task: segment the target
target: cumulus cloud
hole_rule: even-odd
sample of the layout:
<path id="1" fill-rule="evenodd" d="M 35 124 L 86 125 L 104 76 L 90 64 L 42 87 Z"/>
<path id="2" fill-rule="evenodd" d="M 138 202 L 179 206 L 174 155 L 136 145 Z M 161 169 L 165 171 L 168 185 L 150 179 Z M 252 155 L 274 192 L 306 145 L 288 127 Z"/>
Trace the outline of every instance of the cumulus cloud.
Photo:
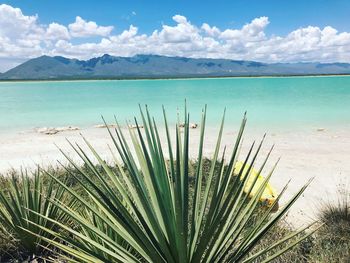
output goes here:
<path id="1" fill-rule="evenodd" d="M 27 59 L 45 54 L 54 56 L 59 55 L 83 59 L 99 56 L 106 53 L 119 56 L 131 56 L 137 54 L 155 54 L 173 56 L 219 58 L 254 60 L 266 62 L 287 62 L 310 61 L 331 62 L 335 61 L 350 62 L 350 32 L 338 32 L 335 28 L 328 26 L 321 28 L 314 25 L 296 29 L 285 36 L 267 35 L 265 31 L 271 21 L 266 16 L 255 18 L 241 27 L 221 29 L 215 26 L 204 23 L 200 26 L 193 24 L 187 17 L 177 14 L 172 17 L 173 21 L 170 25 L 163 25 L 148 35 L 140 33 L 137 26 L 133 25 L 117 34 L 113 34 L 114 26 L 101 26 L 92 21 L 87 21 L 77 15 L 75 22 L 66 26 L 53 22 L 47 25 L 39 24 L 38 15 L 26 15 L 18 8 L 4 4 L 0 6 L 0 71 L 9 68 L 18 63 Z M 85 43 L 75 44 L 74 38 L 90 37 Z"/>
<path id="2" fill-rule="evenodd" d="M 72 36 L 75 37 L 81 37 L 102 36 L 107 36 L 110 34 L 114 27 L 112 26 L 99 26 L 95 23 L 97 22 L 90 21 L 86 21 L 79 16 L 77 16 L 75 22 L 69 25 L 68 27 Z"/>
<path id="3" fill-rule="evenodd" d="M 41 28 L 37 28 L 37 21 L 38 17 L 37 15 L 31 16 L 27 16 L 22 13 L 21 9 L 12 7 L 3 3 L 0 7 L 0 34 L 1 36 L 13 39 L 17 39 L 26 35 L 29 36 L 35 35 L 37 33 L 41 33 Z"/>
<path id="4" fill-rule="evenodd" d="M 259 17 L 261 18 L 256 18 L 249 23 L 245 25 L 240 29 L 227 29 L 220 34 L 220 38 L 230 41 L 231 40 L 235 41 L 236 40 L 244 42 L 256 41 L 260 41 L 264 39 L 265 35 L 264 30 L 269 23 L 268 17 Z"/>
<path id="5" fill-rule="evenodd" d="M 211 27 L 207 23 L 203 23 L 201 27 L 202 30 L 208 35 L 212 37 L 215 37 L 219 35 L 220 34 L 220 30 L 216 27 L 215 26 Z"/>
<path id="6" fill-rule="evenodd" d="M 67 28 L 64 26 L 54 22 L 54 23 L 49 24 L 49 25 L 46 31 L 46 35 L 47 39 L 54 40 L 66 39 L 70 39 L 70 36 Z"/>
<path id="7" fill-rule="evenodd" d="M 156 37 L 161 41 L 165 43 L 188 43 L 198 37 L 198 28 L 194 26 L 189 22 L 187 21 L 186 17 L 180 15 L 176 15 L 172 17 L 174 18 L 173 19 L 177 24 L 178 25 L 174 26 L 163 25 L 163 29 L 159 33 L 156 31 L 154 32 L 153 37 Z"/>
<path id="8" fill-rule="evenodd" d="M 37 24 L 38 17 L 37 15 L 29 16 L 24 15 L 20 9 L 4 4 L 0 5 L 0 58 L 6 58 L 6 60 L 2 59 L 2 61 L 6 61 L 11 64 L 11 60 L 18 60 L 18 58 L 27 58 L 32 56 L 41 55 L 41 42 L 45 36 L 45 29 Z"/>

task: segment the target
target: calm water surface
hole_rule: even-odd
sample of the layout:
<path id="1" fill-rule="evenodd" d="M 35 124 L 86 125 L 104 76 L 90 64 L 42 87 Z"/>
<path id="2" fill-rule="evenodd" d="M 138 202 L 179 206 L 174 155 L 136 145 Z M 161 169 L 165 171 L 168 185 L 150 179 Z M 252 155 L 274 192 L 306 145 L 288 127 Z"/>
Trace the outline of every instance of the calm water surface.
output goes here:
<path id="1" fill-rule="evenodd" d="M 183 109 L 184 100 L 187 99 L 192 121 L 199 122 L 201 109 L 206 103 L 208 107 L 208 121 L 209 125 L 218 123 L 225 106 L 227 110 L 227 124 L 237 125 L 244 112 L 248 111 L 249 124 L 268 127 L 273 126 L 288 129 L 292 128 L 343 126 L 350 125 L 350 77 L 295 77 L 273 78 L 233 78 L 211 79 L 147 80 L 80 81 L 62 82 L 15 82 L 0 83 L 0 132 L 13 131 L 20 131 L 45 126 L 53 126 L 76 125 L 84 128 L 100 123 L 100 116 L 104 115 L 107 119 L 112 120 L 115 114 L 119 120 L 133 119 L 134 114 L 138 116 L 138 104 L 147 104 L 156 119 L 161 120 L 161 105 L 165 105 L 171 122 L 175 120 L 177 108 Z"/>

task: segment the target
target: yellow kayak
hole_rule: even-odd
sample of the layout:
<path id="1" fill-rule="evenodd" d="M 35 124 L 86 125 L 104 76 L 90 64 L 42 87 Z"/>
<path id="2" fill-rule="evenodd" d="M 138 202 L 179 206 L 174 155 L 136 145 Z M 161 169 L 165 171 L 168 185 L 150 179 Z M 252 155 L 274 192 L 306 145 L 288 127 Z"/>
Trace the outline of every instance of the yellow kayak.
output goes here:
<path id="1" fill-rule="evenodd" d="M 253 168 L 250 173 L 247 183 L 244 189 L 244 192 L 247 193 L 249 192 L 250 188 L 254 182 L 255 179 L 258 175 L 258 178 L 249 196 L 251 197 L 255 195 L 259 189 L 259 188 L 263 183 L 265 178 L 261 175 L 260 176 L 257 170 Z M 260 199 L 261 202 L 268 207 L 271 207 L 278 195 L 276 190 L 268 183 Z M 235 166 L 235 174 L 237 175 L 242 168 L 243 166 L 243 162 L 237 162 Z M 249 167 L 250 166 L 246 165 L 241 176 L 242 180 L 244 175 L 245 174 Z M 274 209 L 274 210 L 278 209 L 278 205 L 277 203 Z"/>

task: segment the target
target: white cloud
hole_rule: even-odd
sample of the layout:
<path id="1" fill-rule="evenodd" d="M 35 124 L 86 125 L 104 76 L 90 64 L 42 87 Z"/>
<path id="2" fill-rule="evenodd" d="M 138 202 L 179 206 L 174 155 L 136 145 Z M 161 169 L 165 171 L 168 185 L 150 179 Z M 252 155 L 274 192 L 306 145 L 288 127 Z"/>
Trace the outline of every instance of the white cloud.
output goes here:
<path id="1" fill-rule="evenodd" d="M 265 31 L 270 22 L 268 17 L 259 17 L 240 27 L 223 29 L 204 23 L 200 26 L 194 25 L 184 16 L 178 14 L 173 16 L 174 25 L 163 25 L 160 29 L 156 29 L 149 35 L 140 33 L 137 26 L 132 25 L 127 29 L 118 34 L 112 34 L 113 26 L 99 26 L 94 22 L 85 20 L 77 16 L 75 22 L 67 26 L 53 22 L 47 25 L 40 24 L 37 15 L 24 15 L 20 9 L 8 5 L 2 4 L 0 8 L 0 72 L 27 59 L 45 54 L 50 55 L 60 55 L 82 59 L 86 59 L 107 53 L 120 56 L 131 56 L 137 54 L 155 54 L 173 56 L 202 57 L 253 60 L 268 62 L 283 62 L 312 61 L 331 62 L 335 61 L 350 62 L 350 32 L 338 32 L 335 28 L 328 26 L 322 28 L 315 26 L 309 26 L 297 29 L 284 36 L 267 35 Z M 95 41 L 88 40 L 84 43 L 75 44 L 74 38 L 94 37 Z"/>
<path id="2" fill-rule="evenodd" d="M 153 33 L 153 37 L 156 37 L 161 41 L 165 43 L 190 43 L 194 41 L 199 37 L 202 37 L 197 33 L 199 33 L 199 29 L 191 24 L 189 21 L 187 21 L 186 17 L 179 15 L 174 15 L 173 20 L 178 23 L 177 24 L 176 26 L 171 26 L 165 25 L 164 24 L 162 29 L 158 34 L 158 30 Z"/>
<path id="3" fill-rule="evenodd" d="M 37 15 L 31 16 L 24 16 L 20 8 L 14 8 L 11 6 L 4 4 L 0 4 L 0 36 L 4 36 L 10 38 L 14 40 L 19 38 L 25 35 L 31 35 L 39 32 L 41 29 L 37 27 Z"/>
<path id="4" fill-rule="evenodd" d="M 68 31 L 66 27 L 55 22 L 50 24 L 49 25 L 46 32 L 46 34 L 47 38 L 51 40 L 70 39 L 70 36 Z"/>
<path id="5" fill-rule="evenodd" d="M 138 28 L 132 25 L 130 25 L 129 30 L 125 30 L 119 35 L 115 37 L 112 37 L 112 39 L 119 39 L 123 41 L 129 40 L 135 36 L 137 35 L 138 29 Z"/>
<path id="6" fill-rule="evenodd" d="M 81 37 L 102 36 L 109 36 L 114 27 L 112 26 L 99 26 L 95 23 L 97 22 L 90 21 L 86 21 L 79 16 L 77 16 L 75 22 L 69 25 L 68 27 L 72 36 L 75 37 Z"/>
<path id="7" fill-rule="evenodd" d="M 173 20 L 179 24 L 188 24 L 187 19 L 187 18 L 181 15 L 175 15 L 174 17 L 173 15 Z"/>
<path id="8" fill-rule="evenodd" d="M 249 23 L 245 25 L 240 29 L 227 29 L 220 34 L 220 38 L 228 40 L 237 40 L 246 42 L 253 41 L 259 41 L 264 39 L 265 35 L 264 30 L 269 23 L 268 17 L 259 17 L 261 18 L 256 18 Z"/>
<path id="9" fill-rule="evenodd" d="M 20 9 L 4 4 L 0 4 L 0 58 L 2 62 L 9 65 L 13 65 L 14 61 L 18 62 L 22 59 L 33 57 L 41 54 L 41 42 L 45 36 L 45 29 L 37 24 L 38 19 L 37 15 L 29 16 L 24 15 Z M 6 68 L 6 65 L 2 65 L 1 68 Z"/>
<path id="10" fill-rule="evenodd" d="M 201 27 L 202 30 L 208 35 L 212 37 L 216 37 L 217 36 L 221 33 L 219 29 L 216 27 L 215 26 L 211 27 L 207 23 L 203 23 Z"/>

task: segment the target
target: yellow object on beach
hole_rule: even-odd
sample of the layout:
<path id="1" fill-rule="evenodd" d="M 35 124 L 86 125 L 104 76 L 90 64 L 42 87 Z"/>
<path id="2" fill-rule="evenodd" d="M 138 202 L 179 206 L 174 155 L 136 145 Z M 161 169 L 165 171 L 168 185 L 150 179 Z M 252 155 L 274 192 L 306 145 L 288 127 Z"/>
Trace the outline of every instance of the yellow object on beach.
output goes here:
<path id="1" fill-rule="evenodd" d="M 258 191 L 260 187 L 264 182 L 265 178 L 261 175 L 259 175 L 259 173 L 256 169 L 252 168 L 247 182 L 245 187 L 244 190 L 245 193 L 248 193 L 256 177 L 258 176 L 258 178 L 249 196 L 251 197 L 255 195 Z M 276 190 L 269 184 L 271 183 L 267 183 L 266 187 L 260 199 L 261 202 L 268 207 L 271 207 L 278 195 Z M 242 168 L 243 166 L 243 162 L 237 162 L 235 166 L 235 174 L 237 175 Z M 249 167 L 250 166 L 246 165 L 241 176 L 241 180 L 243 177 L 249 168 Z M 275 207 L 278 208 L 278 206 Z"/>

